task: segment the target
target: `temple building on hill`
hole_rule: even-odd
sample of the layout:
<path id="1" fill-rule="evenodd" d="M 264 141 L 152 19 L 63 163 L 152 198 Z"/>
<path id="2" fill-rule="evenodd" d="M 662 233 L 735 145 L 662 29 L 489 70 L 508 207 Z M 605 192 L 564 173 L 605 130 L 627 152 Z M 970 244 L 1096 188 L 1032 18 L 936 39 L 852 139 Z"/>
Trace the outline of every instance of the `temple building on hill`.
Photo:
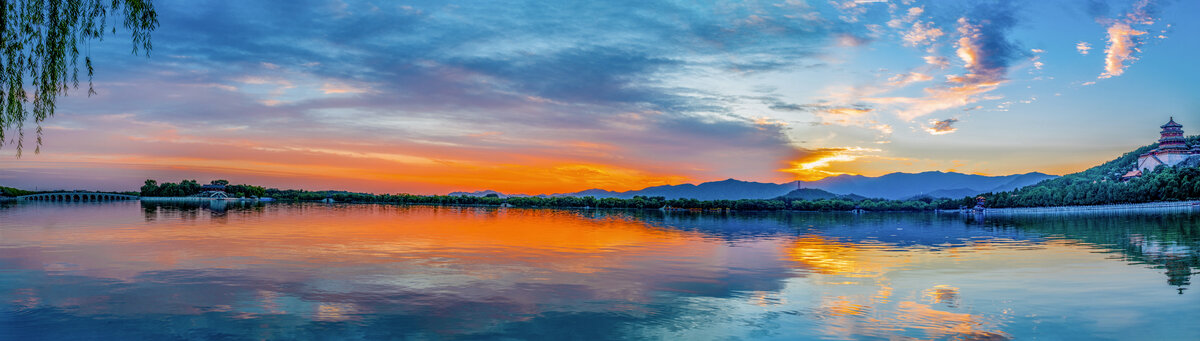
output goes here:
<path id="1" fill-rule="evenodd" d="M 1188 148 L 1181 124 L 1175 122 L 1171 116 L 1170 121 L 1160 127 L 1162 130 L 1158 148 L 1138 156 L 1137 168 L 1125 174 L 1122 178 L 1133 178 L 1152 171 L 1159 166 L 1174 166 L 1194 156 L 1200 156 L 1200 142 Z"/>

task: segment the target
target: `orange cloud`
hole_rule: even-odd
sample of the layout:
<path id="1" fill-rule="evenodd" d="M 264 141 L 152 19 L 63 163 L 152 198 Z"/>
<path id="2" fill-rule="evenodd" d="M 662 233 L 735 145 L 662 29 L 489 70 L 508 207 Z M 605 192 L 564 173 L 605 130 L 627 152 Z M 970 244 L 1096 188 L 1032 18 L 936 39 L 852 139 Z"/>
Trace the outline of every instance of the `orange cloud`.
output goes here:
<path id="1" fill-rule="evenodd" d="M 937 111 L 969 105 L 983 99 L 994 99 L 999 97 L 980 96 L 995 89 L 1004 82 L 1000 81 L 981 82 L 976 80 L 970 80 L 961 76 L 952 76 L 950 82 L 961 82 L 966 84 L 953 87 L 936 87 L 924 89 L 926 96 L 918 98 L 910 97 L 894 97 L 868 98 L 867 101 L 880 104 L 897 104 L 904 105 L 897 112 L 899 117 L 906 120 L 911 120 Z"/>
<path id="2" fill-rule="evenodd" d="M 1104 72 L 1097 78 L 1104 79 L 1121 75 L 1131 62 L 1138 59 L 1134 54 L 1141 52 L 1140 47 L 1143 43 L 1137 36 L 1147 35 L 1147 31 L 1135 29 L 1134 25 L 1153 25 L 1156 19 L 1150 14 L 1149 8 L 1153 3 L 1149 0 L 1141 0 L 1134 3 L 1132 10 L 1126 13 L 1123 19 L 1101 19 L 1097 21 L 1106 26 L 1107 42 Z M 1160 39 L 1166 37 L 1159 34 Z"/>
<path id="3" fill-rule="evenodd" d="M 507 193 L 551 193 L 570 192 L 593 188 L 628 190 L 651 186 L 697 182 L 688 176 L 652 172 L 625 165 L 598 163 L 567 159 L 535 158 L 518 163 L 475 160 L 467 162 L 420 159 L 415 163 L 405 157 L 398 159 L 395 154 L 348 152 L 315 148 L 282 148 L 269 150 L 233 150 L 224 156 L 202 155 L 168 157 L 127 154 L 89 154 L 57 153 L 52 156 L 42 155 L 36 163 L 13 164 L 11 169 L 54 169 L 64 174 L 89 173 L 96 169 L 125 169 L 122 175 L 128 178 L 112 179 L 126 184 L 125 188 L 135 188 L 140 179 L 150 177 L 171 180 L 178 178 L 198 178 L 205 181 L 204 175 L 283 188 L 338 189 L 382 193 L 443 194 L 451 191 L 464 190 L 492 189 Z"/>
<path id="4" fill-rule="evenodd" d="M 328 82 L 324 82 L 320 89 L 324 94 L 362 93 L 368 92 L 367 90 L 357 87 L 342 83 Z"/>
<path id="5" fill-rule="evenodd" d="M 911 29 L 904 33 L 903 39 L 906 46 L 915 46 L 931 44 L 935 43 L 938 38 L 944 35 L 944 33 L 940 28 L 932 27 L 932 23 L 926 22 L 914 22 Z"/>
<path id="6" fill-rule="evenodd" d="M 825 111 L 826 113 L 838 115 L 859 116 L 866 114 L 872 111 L 872 109 L 864 108 L 837 107 L 839 108 L 831 108 Z"/>
<path id="7" fill-rule="evenodd" d="M 1085 55 L 1089 54 L 1089 52 L 1092 48 L 1090 44 L 1086 42 L 1078 42 L 1075 47 L 1080 54 Z"/>
<path id="8" fill-rule="evenodd" d="M 780 127 L 789 125 L 785 122 L 767 117 L 757 117 L 753 119 L 754 124 L 760 129 L 766 129 L 772 126 L 778 126 Z"/>
<path id="9" fill-rule="evenodd" d="M 959 26 L 958 30 L 961 36 L 958 42 L 957 56 L 964 62 L 964 67 L 971 69 L 979 66 L 978 59 L 982 49 L 978 42 L 980 35 L 979 27 L 971 24 L 964 17 L 958 20 Z"/>
<path id="10" fill-rule="evenodd" d="M 6 170 L 24 169 L 42 174 L 55 174 L 58 179 L 101 179 L 96 174 L 105 173 L 103 183 L 123 189 L 134 189 L 146 178 L 165 180 L 221 178 L 282 188 L 341 189 L 379 193 L 443 194 L 451 191 L 492 189 L 508 193 L 545 193 L 572 192 L 592 188 L 624 190 L 697 181 L 691 174 L 703 174 L 702 167 L 679 162 L 656 163 L 630 157 L 618 158 L 611 155 L 625 146 L 581 140 L 550 139 L 529 141 L 501 148 L 406 141 L 377 142 L 345 140 L 315 140 L 302 137 L 263 139 L 238 138 L 239 131 L 228 132 L 210 127 L 197 128 L 125 118 L 114 121 L 105 115 L 90 119 L 91 129 L 76 131 L 47 130 L 54 153 L 36 154 L 14 162 L 0 162 Z"/>
<path id="11" fill-rule="evenodd" d="M 911 72 L 904 74 L 898 74 L 888 79 L 889 83 L 886 85 L 893 87 L 900 88 L 914 83 L 932 80 L 934 78 L 930 75 L 918 72 Z"/>
<path id="12" fill-rule="evenodd" d="M 1004 75 L 1007 69 L 1004 65 L 990 65 L 983 62 L 983 58 L 988 57 L 982 43 L 983 36 L 979 26 L 972 24 L 965 18 L 960 18 L 958 31 L 961 36 L 957 42 L 956 54 L 963 63 L 968 72 L 962 75 L 951 75 L 946 78 L 946 86 L 933 87 L 924 89 L 926 95 L 922 97 L 887 97 L 867 98 L 866 101 L 878 104 L 900 105 L 896 112 L 900 118 L 908 121 L 937 111 L 964 106 L 986 99 L 995 99 L 1000 97 L 983 96 L 984 94 L 996 89 L 1005 82 Z M 933 57 L 926 57 L 927 63 L 940 63 L 944 61 Z M 900 80 L 893 80 L 894 84 Z"/>
<path id="13" fill-rule="evenodd" d="M 925 56 L 923 58 L 926 63 L 927 64 L 939 67 L 940 68 L 946 68 L 951 64 L 947 58 L 939 56 Z"/>
<path id="14" fill-rule="evenodd" d="M 820 119 L 821 124 L 829 125 L 831 124 L 845 126 L 866 126 L 877 122 L 865 118 L 875 110 L 865 105 L 833 105 L 823 101 L 816 104 L 795 104 L 775 103 L 769 108 L 784 111 L 795 111 L 812 113 L 816 118 Z M 759 126 L 763 126 L 763 124 L 756 121 Z"/>
<path id="15" fill-rule="evenodd" d="M 1147 32 L 1133 29 L 1129 24 L 1122 22 L 1117 22 L 1107 28 L 1108 40 L 1108 45 L 1105 51 L 1106 55 L 1105 62 L 1105 71 L 1098 78 L 1108 78 L 1121 75 L 1127 66 L 1126 63 L 1137 59 L 1133 54 L 1141 50 L 1137 47 L 1141 44 L 1133 39 L 1137 36 L 1147 34 Z"/>
<path id="16" fill-rule="evenodd" d="M 849 173 L 833 171 L 829 169 L 832 163 L 837 163 L 850 162 L 877 152 L 882 150 L 876 149 L 856 147 L 844 147 L 842 148 L 823 148 L 815 150 L 811 153 L 789 162 L 791 167 L 779 170 L 783 172 L 794 174 L 798 180 L 809 181 Z"/>

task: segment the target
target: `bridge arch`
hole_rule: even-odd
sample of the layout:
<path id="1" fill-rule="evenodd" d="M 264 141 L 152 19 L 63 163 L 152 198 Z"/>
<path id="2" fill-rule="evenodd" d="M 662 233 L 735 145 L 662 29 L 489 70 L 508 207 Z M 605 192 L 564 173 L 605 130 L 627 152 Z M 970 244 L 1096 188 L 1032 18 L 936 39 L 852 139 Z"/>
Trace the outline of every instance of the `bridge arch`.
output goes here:
<path id="1" fill-rule="evenodd" d="M 16 197 L 19 200 L 50 201 L 73 202 L 78 201 L 100 201 L 123 200 L 135 200 L 140 199 L 136 196 L 112 193 L 90 192 L 54 192 L 52 193 L 43 193 L 20 196 Z"/>

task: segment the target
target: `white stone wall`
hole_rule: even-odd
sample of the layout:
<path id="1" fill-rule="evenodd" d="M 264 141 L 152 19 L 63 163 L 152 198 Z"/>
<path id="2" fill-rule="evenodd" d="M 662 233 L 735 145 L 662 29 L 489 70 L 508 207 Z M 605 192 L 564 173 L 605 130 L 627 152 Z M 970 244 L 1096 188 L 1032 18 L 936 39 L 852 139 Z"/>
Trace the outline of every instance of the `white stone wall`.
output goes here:
<path id="1" fill-rule="evenodd" d="M 1152 170 L 1162 164 L 1151 155 L 1145 155 L 1139 157 L 1138 162 L 1138 169 L 1144 172 L 1148 170 Z"/>
<path id="2" fill-rule="evenodd" d="M 1138 165 L 1137 169 L 1145 171 L 1148 170 L 1152 170 L 1161 165 L 1173 166 L 1182 162 L 1193 154 L 1187 153 L 1157 153 L 1157 151 L 1145 156 L 1140 156 L 1138 160 Z M 1160 164 L 1159 160 L 1163 161 Z M 1154 157 L 1156 154 L 1157 158 Z"/>
<path id="3" fill-rule="evenodd" d="M 1183 153 L 1171 153 L 1167 154 L 1160 154 L 1159 158 L 1168 165 L 1175 165 L 1187 159 L 1191 155 Z"/>

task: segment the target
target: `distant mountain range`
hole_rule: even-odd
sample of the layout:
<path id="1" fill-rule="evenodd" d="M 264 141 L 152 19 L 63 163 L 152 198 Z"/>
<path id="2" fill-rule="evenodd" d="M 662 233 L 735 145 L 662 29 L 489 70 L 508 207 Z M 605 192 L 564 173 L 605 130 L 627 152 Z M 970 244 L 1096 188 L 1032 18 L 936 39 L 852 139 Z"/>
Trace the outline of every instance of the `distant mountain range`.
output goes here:
<path id="1" fill-rule="evenodd" d="M 935 172 L 917 173 L 893 173 L 877 177 L 868 177 L 857 175 L 840 175 L 806 183 L 801 187 L 816 188 L 839 194 L 856 194 L 871 198 L 904 199 L 921 196 L 957 198 L 988 192 L 1006 191 L 1038 183 L 1056 176 L 1036 172 L 1003 176 L 986 176 L 957 173 Z"/>
<path id="2" fill-rule="evenodd" d="M 762 199 L 781 197 L 792 193 L 797 196 L 812 196 L 818 200 L 828 195 L 813 191 L 792 192 L 798 189 L 816 189 L 838 197 L 844 196 L 893 199 L 907 199 L 927 196 L 935 198 L 959 198 L 987 192 L 1006 191 L 1035 184 L 1058 176 L 1035 172 L 1002 176 L 989 176 L 933 171 L 920 173 L 893 173 L 877 177 L 870 177 L 858 175 L 842 175 L 809 182 L 799 181 L 780 184 L 743 181 L 733 179 L 695 184 L 667 185 L 620 192 L 597 189 L 591 189 L 573 193 L 543 194 L 538 197 L 557 197 L 566 196 L 606 198 L 631 198 L 635 196 L 662 196 L 669 199 L 686 198 L 709 200 Z M 453 192 L 448 195 L 485 196 L 492 193 L 502 197 L 531 195 L 509 195 L 489 190 L 473 192 Z"/>
<path id="3" fill-rule="evenodd" d="M 483 191 L 467 192 L 453 192 L 446 194 L 449 196 L 462 196 L 479 197 L 483 197 L 487 196 L 491 194 L 495 194 L 499 197 L 508 197 L 510 196 L 499 192 L 491 190 L 481 190 Z M 525 196 L 523 195 L 512 195 L 515 196 Z"/>

